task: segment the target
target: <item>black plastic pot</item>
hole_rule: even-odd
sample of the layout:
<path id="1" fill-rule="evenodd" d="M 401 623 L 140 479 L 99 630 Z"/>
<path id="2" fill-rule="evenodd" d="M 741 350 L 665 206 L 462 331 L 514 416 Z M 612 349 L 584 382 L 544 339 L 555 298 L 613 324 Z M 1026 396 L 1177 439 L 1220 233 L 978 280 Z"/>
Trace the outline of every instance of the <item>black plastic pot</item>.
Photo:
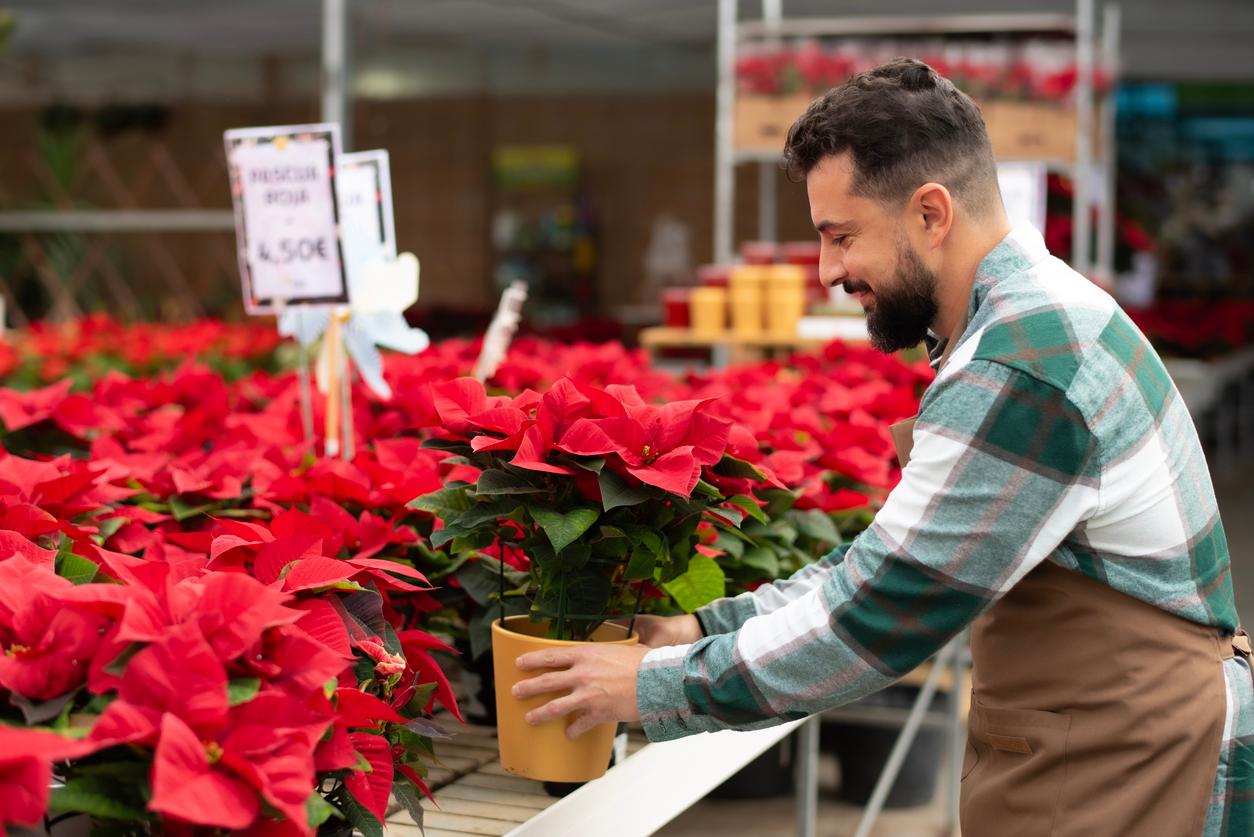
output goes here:
<path id="1" fill-rule="evenodd" d="M 786 738 L 764 752 L 712 791 L 708 797 L 718 799 L 750 799 L 774 797 L 791 793 L 794 787 L 793 774 L 793 743 L 791 738 Z"/>
<path id="2" fill-rule="evenodd" d="M 494 663 L 491 651 L 486 651 L 476 659 L 472 658 L 468 645 L 459 659 L 461 665 L 460 678 L 464 696 L 460 706 L 467 721 L 473 724 L 488 726 L 495 726 L 497 722 L 496 708 L 495 680 L 493 671 Z"/>
<path id="3" fill-rule="evenodd" d="M 835 753 L 840 763 L 840 798 L 851 803 L 865 805 L 869 800 L 900 732 L 900 728 L 840 722 L 826 722 L 821 725 L 820 745 L 824 750 Z M 944 731 L 933 727 L 924 726 L 919 729 L 885 802 L 885 807 L 896 808 L 926 805 L 932 800 L 946 744 Z M 919 694 L 918 687 L 897 685 L 890 687 L 861 701 L 858 705 L 896 708 L 908 711 Z M 939 711 L 948 707 L 949 695 L 938 691 L 933 700 L 930 710 Z"/>

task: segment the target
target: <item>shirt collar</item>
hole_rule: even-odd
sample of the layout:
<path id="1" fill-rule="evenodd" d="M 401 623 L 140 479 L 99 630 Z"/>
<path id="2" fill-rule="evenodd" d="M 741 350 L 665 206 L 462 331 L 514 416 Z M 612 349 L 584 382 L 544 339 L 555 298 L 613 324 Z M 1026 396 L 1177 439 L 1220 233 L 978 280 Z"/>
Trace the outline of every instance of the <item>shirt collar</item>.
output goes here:
<path id="1" fill-rule="evenodd" d="M 997 282 L 1014 274 L 1028 269 L 1049 256 L 1041 233 L 1029 223 L 1022 222 L 1013 228 L 981 261 L 977 268 L 966 319 L 968 325 L 974 321 L 976 313 L 991 289 Z M 929 329 L 924 341 L 932 370 L 938 370 L 951 336 L 938 335 Z"/>
<path id="2" fill-rule="evenodd" d="M 971 298 L 969 302 L 967 323 L 973 322 L 977 311 L 994 285 L 1001 280 L 1020 272 L 1026 271 L 1050 255 L 1040 232 L 1028 222 L 1020 222 L 981 260 L 977 268 Z"/>

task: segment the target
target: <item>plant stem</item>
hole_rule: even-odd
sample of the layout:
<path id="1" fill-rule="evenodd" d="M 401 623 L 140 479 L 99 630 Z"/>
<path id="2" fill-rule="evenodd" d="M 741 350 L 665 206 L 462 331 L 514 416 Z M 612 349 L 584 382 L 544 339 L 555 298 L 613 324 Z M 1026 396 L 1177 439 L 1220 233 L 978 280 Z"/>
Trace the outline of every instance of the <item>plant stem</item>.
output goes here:
<path id="1" fill-rule="evenodd" d="M 557 640 L 564 640 L 565 616 L 567 604 L 567 577 L 566 573 L 562 573 L 559 578 L 559 596 L 557 622 Z"/>
<path id="2" fill-rule="evenodd" d="M 639 584 L 637 590 L 637 594 L 631 618 L 628 625 L 627 637 L 630 637 L 634 629 L 634 621 L 639 612 L 642 600 L 644 583 L 643 579 Z"/>
<path id="3" fill-rule="evenodd" d="M 504 627 L 505 611 L 504 604 L 505 580 L 505 564 L 504 560 L 505 554 L 505 550 L 509 548 L 504 541 L 501 541 L 501 559 L 499 563 L 499 574 L 498 601 L 500 612 L 500 619 L 502 630 Z"/>

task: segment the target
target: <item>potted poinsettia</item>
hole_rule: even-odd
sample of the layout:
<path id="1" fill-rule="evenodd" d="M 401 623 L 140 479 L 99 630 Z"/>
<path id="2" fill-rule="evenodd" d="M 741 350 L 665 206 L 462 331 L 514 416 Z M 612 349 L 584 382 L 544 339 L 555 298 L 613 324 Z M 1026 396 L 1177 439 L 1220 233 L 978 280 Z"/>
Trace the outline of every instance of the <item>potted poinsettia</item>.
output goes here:
<path id="1" fill-rule="evenodd" d="M 413 503 L 439 517 L 442 525 L 431 534 L 431 545 L 484 560 L 484 553 L 494 553 L 499 582 L 498 603 L 524 601 L 526 613 L 495 619 L 492 628 L 502 766 L 527 777 L 562 782 L 586 781 L 604 772 L 612 744 L 613 724 L 567 742 L 564 722 L 529 728 L 522 718 L 533 702 L 516 701 L 509 691 L 520 675 L 513 662 L 519 654 L 555 643 L 599 641 L 635 642 L 630 623 L 644 596 L 663 587 L 688 611 L 723 594 L 723 572 L 701 544 L 702 523 L 733 533 L 746 516 L 765 519 L 759 503 L 749 494 L 724 495 L 711 481 L 719 475 L 765 481 L 763 471 L 726 453 L 732 422 L 713 414 L 709 400 L 647 404 L 631 386 L 589 387 L 565 377 L 541 395 L 529 391 L 516 397 L 490 396 L 471 378 L 433 387 L 434 403 L 447 434 L 426 444 L 458 455 L 479 470 L 474 481 L 455 482 Z"/>

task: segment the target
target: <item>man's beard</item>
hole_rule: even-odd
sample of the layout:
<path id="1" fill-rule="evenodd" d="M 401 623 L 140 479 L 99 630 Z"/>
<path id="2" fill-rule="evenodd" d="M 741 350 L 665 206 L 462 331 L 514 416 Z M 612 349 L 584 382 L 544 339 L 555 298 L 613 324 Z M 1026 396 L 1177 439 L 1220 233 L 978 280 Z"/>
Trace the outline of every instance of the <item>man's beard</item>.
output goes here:
<path id="1" fill-rule="evenodd" d="M 875 291 L 874 305 L 867 313 L 867 327 L 871 343 L 879 352 L 890 353 L 913 347 L 922 342 L 938 314 L 938 305 L 936 300 L 937 280 L 936 274 L 928 268 L 904 239 L 897 241 L 898 263 L 893 282 Z"/>

